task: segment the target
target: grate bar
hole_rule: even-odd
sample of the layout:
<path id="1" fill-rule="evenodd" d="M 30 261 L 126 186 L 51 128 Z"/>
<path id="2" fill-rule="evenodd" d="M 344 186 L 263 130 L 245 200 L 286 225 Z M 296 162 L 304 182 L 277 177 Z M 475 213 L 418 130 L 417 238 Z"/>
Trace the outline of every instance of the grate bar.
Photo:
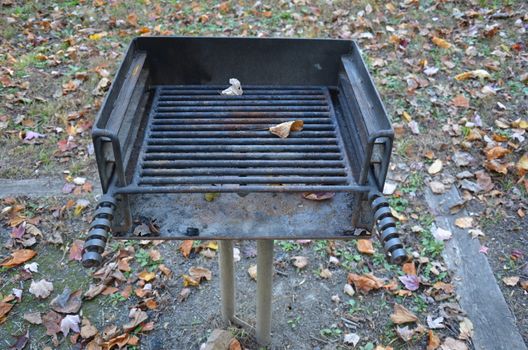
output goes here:
<path id="1" fill-rule="evenodd" d="M 288 153 L 284 152 L 279 155 L 272 153 L 265 153 L 253 152 L 250 154 L 244 153 L 218 152 L 210 152 L 198 154 L 194 154 L 186 152 L 174 152 L 170 153 L 151 153 L 145 154 L 144 159 L 145 161 L 154 160 L 219 160 L 223 159 L 242 160 L 321 160 L 340 160 L 342 155 L 335 153 L 309 153 L 295 152 Z"/>
<path id="2" fill-rule="evenodd" d="M 162 138 L 166 137 L 173 138 L 206 138 L 213 137 L 242 138 L 248 137 L 251 138 L 260 138 L 264 139 L 266 138 L 277 139 L 277 135 L 273 135 L 268 131 L 238 131 L 234 132 L 230 131 L 168 131 L 160 130 L 158 131 L 151 131 L 150 136 L 154 138 Z M 292 133 L 287 139 L 306 138 L 318 138 L 335 137 L 335 131 L 303 131 L 302 134 Z"/>
<path id="3" fill-rule="evenodd" d="M 143 162 L 143 168 L 176 168 L 199 167 L 226 167 L 230 166 L 235 167 L 241 167 L 245 168 L 250 167 L 292 167 L 292 166 L 309 168 L 318 166 L 327 168 L 334 167 L 338 168 L 343 166 L 342 161 L 330 160 L 301 160 L 293 161 L 288 159 L 282 160 L 233 160 L 230 159 L 226 160 L 180 160 L 176 161 L 166 160 L 151 160 Z"/>
<path id="4" fill-rule="evenodd" d="M 310 168 L 269 168 L 251 168 L 241 169 L 230 167 L 223 168 L 203 167 L 201 168 L 173 169 L 146 169 L 141 172 L 143 177 L 183 176 L 196 176 L 200 175 L 219 176 L 226 176 L 224 175 L 237 176 L 266 175 L 285 175 L 308 176 L 321 176 L 325 175 L 338 176 L 346 176 L 346 172 L 341 168 L 318 168 L 314 167 Z"/>
<path id="5" fill-rule="evenodd" d="M 227 119 L 223 118 L 208 119 L 196 118 L 192 119 L 170 118 L 157 119 L 153 120 L 152 125 L 178 125 L 201 124 L 260 124 L 273 125 L 289 121 L 287 118 L 281 117 L 283 118 L 231 118 Z M 331 124 L 331 121 L 326 118 L 302 118 L 305 125 L 310 124 Z"/>
<path id="6" fill-rule="evenodd" d="M 307 184 L 311 183 L 316 184 L 347 184 L 347 177 L 321 176 L 249 176 L 245 177 L 235 176 L 224 176 L 220 177 L 216 176 L 197 176 L 195 177 L 158 177 L 154 178 L 146 177 L 142 177 L 139 184 L 164 185 L 187 184 L 273 184 Z"/>
<path id="7" fill-rule="evenodd" d="M 158 105 L 159 107 L 176 106 L 191 106 L 195 107 L 206 106 L 221 106 L 225 108 L 225 106 L 249 106 L 253 107 L 258 106 L 282 106 L 286 107 L 291 106 L 326 106 L 326 101 L 322 99 L 318 100 L 277 100 L 271 99 L 267 100 L 263 100 L 259 99 L 245 100 L 230 100 L 196 101 L 176 101 L 172 100 L 165 101 L 161 100 Z"/>
<path id="8" fill-rule="evenodd" d="M 152 125 L 151 130 L 154 131 L 181 131 L 186 130 L 193 131 L 191 130 L 202 131 L 214 130 L 221 131 L 225 130 L 238 131 L 248 131 L 250 130 L 267 131 L 269 127 L 274 125 L 258 125 L 254 126 L 243 124 L 224 124 L 222 125 Z M 334 126 L 330 124 L 308 124 L 303 127 L 303 131 L 334 131 Z M 278 136 L 273 136 L 276 138 Z"/>
<path id="9" fill-rule="evenodd" d="M 171 118 L 177 117 L 180 118 L 215 117 L 224 118 L 237 118 L 274 117 L 295 118 L 302 117 L 300 118 L 311 117 L 329 117 L 329 112 L 310 112 L 302 111 L 294 112 L 290 111 L 284 112 L 277 112 L 269 111 L 267 112 L 253 111 L 251 112 L 196 112 L 192 113 L 186 112 L 161 112 L 157 113 L 154 119 Z"/>
<path id="10" fill-rule="evenodd" d="M 156 111 L 163 112 L 208 112 L 225 111 L 227 108 L 224 106 L 158 106 Z M 328 111 L 328 106 L 261 106 L 257 109 L 260 111 L 276 111 L 283 112 L 296 111 Z M 233 112 L 248 112 L 255 111 L 256 108 L 249 106 L 229 106 L 229 110 Z"/>
<path id="11" fill-rule="evenodd" d="M 255 101 L 268 100 L 291 100 L 293 99 L 301 101 L 306 100 L 325 100 L 325 96 L 321 94 L 307 95 L 287 95 L 289 94 L 281 95 L 274 94 L 270 95 L 260 94 L 258 96 L 254 95 L 250 95 L 230 96 L 228 101 L 242 101 L 251 100 Z M 226 96 L 221 95 L 214 93 L 216 94 L 202 95 L 170 95 L 166 94 L 160 95 L 159 101 L 198 101 L 203 100 L 214 101 L 221 100 L 226 101 Z"/>
<path id="12" fill-rule="evenodd" d="M 336 140 L 332 138 L 322 138 L 308 139 L 304 138 L 294 139 L 275 139 L 269 138 L 265 139 L 255 138 L 241 138 L 237 139 L 221 138 L 207 138 L 202 139 L 188 138 L 156 138 L 152 137 L 147 143 L 149 145 L 252 145 L 320 145 L 336 145 Z"/>
<path id="13" fill-rule="evenodd" d="M 279 152 L 283 151 L 298 152 L 314 151 L 323 152 L 330 152 L 339 153 L 339 147 L 326 145 L 198 145 L 158 146 L 154 145 L 152 146 L 148 146 L 146 150 L 147 152 Z"/>

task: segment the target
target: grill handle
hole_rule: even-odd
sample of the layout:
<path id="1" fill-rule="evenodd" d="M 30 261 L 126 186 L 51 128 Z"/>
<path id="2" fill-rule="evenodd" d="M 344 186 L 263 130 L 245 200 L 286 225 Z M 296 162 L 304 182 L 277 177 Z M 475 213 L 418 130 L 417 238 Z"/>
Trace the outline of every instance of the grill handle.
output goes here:
<path id="1" fill-rule="evenodd" d="M 374 217 L 380 241 L 383 245 L 386 254 L 392 263 L 397 264 L 403 264 L 407 259 L 407 254 L 399 237 L 396 225 L 396 220 L 392 214 L 388 201 L 380 192 L 371 192 L 369 195 L 369 199 L 374 215 Z"/>
<path id="2" fill-rule="evenodd" d="M 87 268 L 96 267 L 100 265 L 102 260 L 102 253 L 104 252 L 109 235 L 112 221 L 114 217 L 114 211 L 116 208 L 116 199 L 110 195 L 106 194 L 101 199 L 96 208 L 83 249 L 82 262 L 83 266 Z"/>

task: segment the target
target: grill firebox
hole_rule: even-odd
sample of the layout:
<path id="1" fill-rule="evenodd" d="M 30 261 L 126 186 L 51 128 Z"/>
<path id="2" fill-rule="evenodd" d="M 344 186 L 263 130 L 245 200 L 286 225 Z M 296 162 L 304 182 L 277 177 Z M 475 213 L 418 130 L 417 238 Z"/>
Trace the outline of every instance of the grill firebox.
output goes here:
<path id="1" fill-rule="evenodd" d="M 381 195 L 388 167 L 393 140 L 393 132 L 382 104 L 355 43 L 344 40 L 149 37 L 135 39 L 130 46 L 98 116 L 93 131 L 93 141 L 104 195 L 96 211 L 85 246 L 84 262 L 87 267 L 100 263 L 110 229 L 116 237 L 131 239 L 215 239 L 289 239 L 312 238 L 347 239 L 369 236 L 375 223 L 387 254 L 393 262 L 401 262 L 407 257 L 397 234 L 396 223 L 385 198 Z M 283 139 L 269 133 L 269 127 L 292 120 L 303 120 L 304 128 Z M 243 96 L 225 96 L 220 94 L 232 76 L 242 81 Z M 300 193 L 335 192 L 333 199 L 319 202 L 305 200 Z M 134 235 L 136 224 L 147 222 L 157 228 L 150 234 Z M 212 203 L 205 200 L 204 193 L 221 193 Z"/>

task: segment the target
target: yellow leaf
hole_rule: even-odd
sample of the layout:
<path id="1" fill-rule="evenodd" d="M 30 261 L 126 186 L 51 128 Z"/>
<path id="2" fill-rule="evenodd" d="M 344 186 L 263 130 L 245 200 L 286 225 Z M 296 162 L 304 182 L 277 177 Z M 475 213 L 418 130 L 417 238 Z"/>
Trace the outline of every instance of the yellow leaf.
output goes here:
<path id="1" fill-rule="evenodd" d="M 528 129 L 528 121 L 524 120 L 523 120 L 519 118 L 511 123 L 512 127 L 515 128 Z"/>
<path id="2" fill-rule="evenodd" d="M 432 39 L 433 43 L 438 46 L 442 48 L 447 49 L 451 47 L 452 46 L 450 43 L 443 39 L 439 38 L 435 36 Z"/>
<path id="3" fill-rule="evenodd" d="M 403 113 L 403 118 L 407 123 L 408 121 L 408 123 L 412 121 L 412 116 L 411 118 L 410 114 L 405 111 Z"/>
<path id="4" fill-rule="evenodd" d="M 520 158 L 516 166 L 519 174 L 519 176 L 524 176 L 528 171 L 528 152 L 527 152 Z"/>
<path id="5" fill-rule="evenodd" d="M 143 271 L 138 274 L 138 276 L 139 278 L 147 282 L 148 282 L 154 279 L 155 278 L 155 274 L 156 273 L 152 272 Z"/>
<path id="6" fill-rule="evenodd" d="M 182 274 L 183 282 L 184 287 L 193 286 L 197 286 L 199 285 L 199 281 L 195 279 L 188 275 L 184 274 L 183 276 Z"/>
<path id="7" fill-rule="evenodd" d="M 482 79 L 487 78 L 491 78 L 491 77 L 490 73 L 483 69 L 479 69 L 477 70 L 469 71 L 456 75 L 455 78 L 456 80 L 461 81 L 474 78 L 478 78 Z"/>
<path id="8" fill-rule="evenodd" d="M 107 36 L 109 34 L 106 32 L 99 32 L 101 33 L 96 33 L 89 35 L 89 39 L 95 41 L 100 40 L 102 38 Z"/>
<path id="9" fill-rule="evenodd" d="M 216 250 L 214 251 L 218 250 L 218 245 L 217 241 L 208 241 L 205 247 L 207 249 Z"/>

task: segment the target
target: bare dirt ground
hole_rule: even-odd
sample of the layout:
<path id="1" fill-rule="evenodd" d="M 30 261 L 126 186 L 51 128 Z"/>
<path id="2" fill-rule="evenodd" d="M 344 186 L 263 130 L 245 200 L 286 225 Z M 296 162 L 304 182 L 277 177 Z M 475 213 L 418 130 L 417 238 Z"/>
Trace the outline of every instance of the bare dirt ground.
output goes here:
<path id="1" fill-rule="evenodd" d="M 18 342 L 19 349 L 120 347 L 154 349 L 197 348 L 220 323 L 217 259 L 204 257 L 205 245 L 197 244 L 185 258 L 177 243 L 147 244 L 125 242 L 109 244 L 104 268 L 93 276 L 78 263 L 78 241 L 84 237 L 96 200 L 92 194 L 97 178 L 89 132 L 109 82 L 129 41 L 136 35 L 191 35 L 328 37 L 358 40 L 393 122 L 397 136 L 389 182 L 394 185 L 390 203 L 399 216 L 403 240 L 413 260 L 405 269 L 387 264 L 376 241 L 373 254 L 359 253 L 355 242 L 276 243 L 275 251 L 274 306 L 273 347 L 278 349 L 353 348 L 344 335 L 357 335 L 359 349 L 447 348 L 457 338 L 457 346 L 471 347 L 470 336 L 463 336 L 464 318 L 456 309 L 456 295 L 440 254 L 444 245 L 434 239 L 435 228 L 422 195 L 426 185 L 440 192 L 457 185 L 472 219 L 460 224 L 479 240 L 524 338 L 528 342 L 528 319 L 526 303 L 528 274 L 527 261 L 528 161 L 526 131 L 528 127 L 527 44 L 528 8 L 523 1 L 360 1 L 354 2 L 294 1 L 234 2 L 114 1 L 86 1 L 37 2 L 3 1 L 0 10 L 0 178 L 13 179 L 48 177 L 64 179 L 64 197 L 46 199 L 4 198 L 0 207 L 1 258 L 26 248 L 38 254 L 29 261 L 0 269 L 0 349 Z M 250 242 L 241 242 L 237 272 L 239 315 L 253 325 L 255 283 L 248 275 L 248 267 L 256 262 Z M 52 314 L 51 301 L 67 288 L 90 294 L 82 299 L 80 311 Z M 362 293 L 355 284 L 353 297 L 342 292 L 351 272 L 360 276 L 370 273 L 381 279 L 379 289 Z M 198 285 L 184 287 L 184 279 L 193 265 L 212 271 L 211 281 L 200 279 Z M 419 320 L 397 325 L 391 317 L 396 304 L 404 305 Z M 39 298 L 29 291 L 31 282 L 50 281 L 54 288 L 49 297 Z M 257 348 L 249 333 L 236 327 L 230 329 L 245 348 Z M 398 278 L 416 275 L 421 280 L 417 290 L 410 291 Z M 65 337 L 59 325 L 79 315 L 79 331 L 73 326 Z M 292 256 L 304 256 L 309 264 L 301 270 L 292 264 Z M 36 312 L 44 319 L 40 324 L 29 323 L 23 315 Z M 24 271 L 25 263 L 38 262 L 39 272 Z M 436 328 L 427 318 L 443 317 L 442 328 Z M 191 292 L 185 300 L 175 302 L 185 287 Z M 333 274 L 329 279 L 319 276 L 326 267 Z M 101 293 L 88 300 L 95 287 Z M 23 291 L 19 299 L 13 288 Z M 209 256 L 217 251 L 209 246 Z"/>

